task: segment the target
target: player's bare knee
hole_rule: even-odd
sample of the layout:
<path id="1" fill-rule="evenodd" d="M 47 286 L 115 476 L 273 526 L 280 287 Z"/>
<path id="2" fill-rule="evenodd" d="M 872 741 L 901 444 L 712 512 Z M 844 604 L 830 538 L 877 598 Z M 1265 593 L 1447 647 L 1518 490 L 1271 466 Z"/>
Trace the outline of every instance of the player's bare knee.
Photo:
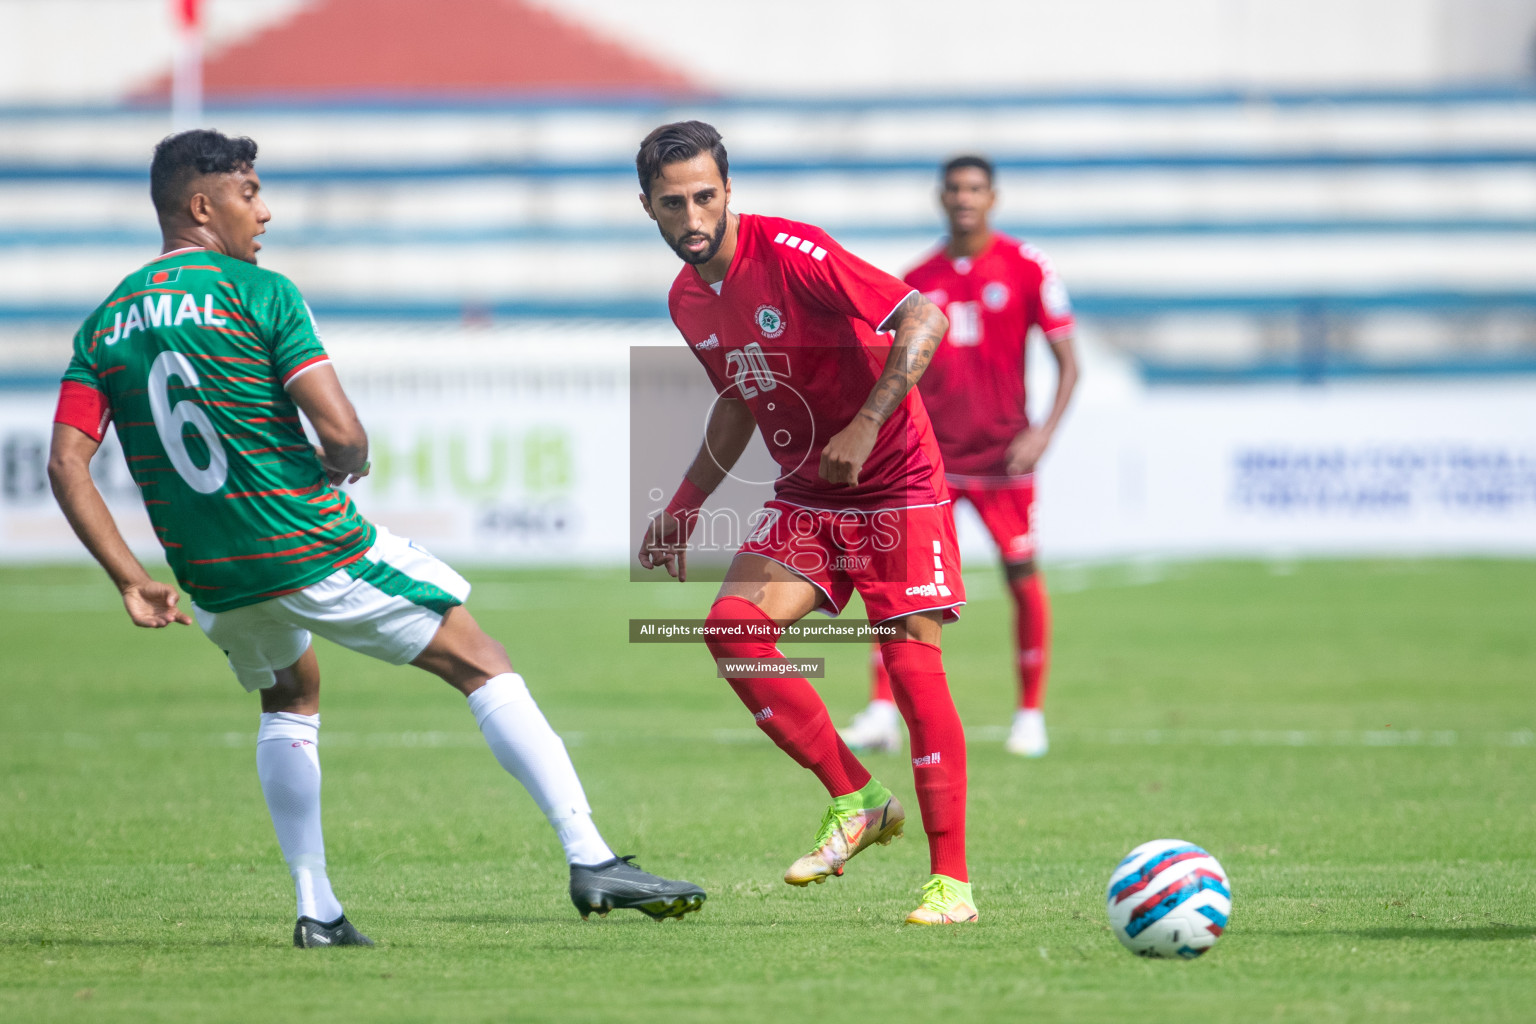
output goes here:
<path id="1" fill-rule="evenodd" d="M 890 640 L 881 640 L 882 650 L 887 643 L 895 642 L 916 641 L 937 647 L 941 646 L 943 613 L 939 611 L 913 613 L 884 623 L 895 628 L 895 636 Z"/>
<path id="2" fill-rule="evenodd" d="M 317 660 L 311 645 L 293 665 L 274 671 L 274 684 L 259 691 L 262 713 L 286 712 L 295 714 L 312 715 L 318 713 L 320 680 Z"/>
<path id="3" fill-rule="evenodd" d="M 478 639 L 475 660 L 477 666 L 489 676 L 497 675 L 513 671 L 507 650 L 501 642 L 481 631 Z"/>

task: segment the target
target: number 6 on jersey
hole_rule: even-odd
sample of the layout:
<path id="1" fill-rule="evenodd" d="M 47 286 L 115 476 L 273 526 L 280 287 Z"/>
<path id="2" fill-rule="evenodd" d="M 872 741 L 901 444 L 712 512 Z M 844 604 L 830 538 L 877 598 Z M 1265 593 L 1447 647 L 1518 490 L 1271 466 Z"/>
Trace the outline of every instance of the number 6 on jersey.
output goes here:
<path id="1" fill-rule="evenodd" d="M 176 376 L 187 389 L 199 386 L 199 376 L 188 358 L 180 352 L 166 350 L 154 360 L 148 376 L 147 393 L 155 426 L 163 448 L 179 476 L 195 491 L 208 495 L 224 486 L 228 473 L 228 458 L 218 434 L 205 411 L 195 402 L 189 399 L 172 405 L 169 394 L 170 378 Z M 188 451 L 184 429 L 189 424 L 209 450 L 209 460 L 206 467 L 199 468 Z"/>

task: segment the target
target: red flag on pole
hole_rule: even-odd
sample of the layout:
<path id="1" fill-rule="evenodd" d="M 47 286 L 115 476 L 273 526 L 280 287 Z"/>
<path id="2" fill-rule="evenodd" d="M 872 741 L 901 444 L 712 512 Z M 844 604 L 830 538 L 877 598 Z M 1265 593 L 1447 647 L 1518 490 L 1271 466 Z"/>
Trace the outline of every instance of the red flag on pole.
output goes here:
<path id="1" fill-rule="evenodd" d="M 202 0 L 172 0 L 178 26 L 176 56 L 173 68 L 172 103 L 173 126 L 178 131 L 196 127 L 202 118 Z"/>

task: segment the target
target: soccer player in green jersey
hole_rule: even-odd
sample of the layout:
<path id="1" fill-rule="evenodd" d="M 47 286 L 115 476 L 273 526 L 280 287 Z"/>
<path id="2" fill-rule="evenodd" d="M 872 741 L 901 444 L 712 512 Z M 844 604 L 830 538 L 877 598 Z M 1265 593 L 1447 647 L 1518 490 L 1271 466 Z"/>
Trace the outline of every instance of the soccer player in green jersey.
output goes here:
<path id="1" fill-rule="evenodd" d="M 330 363 L 301 294 L 287 278 L 254 265 L 269 213 L 254 166 L 256 143 L 201 130 L 172 135 L 156 146 L 150 188 L 163 233 L 163 254 L 125 277 L 78 331 L 55 418 L 49 471 L 55 495 L 76 533 L 118 586 L 131 621 L 148 629 L 190 623 L 175 587 L 152 580 L 127 547 L 91 478 L 89 466 L 111 422 L 158 537 L 197 620 L 247 691 L 260 691 L 257 773 L 297 895 L 296 946 L 371 945 L 346 918 L 327 878 L 320 818 L 319 678 L 312 633 L 392 664 L 413 664 L 440 677 L 464 694 L 497 761 L 529 791 L 560 837 L 571 872 L 570 897 L 582 915 L 628 906 L 660 920 L 700 909 L 706 894 L 692 883 L 659 878 L 614 855 L 599 833 L 569 756 L 499 644 L 484 633 L 463 605 L 471 588 L 459 574 L 424 550 L 365 519 L 340 487 L 367 474 L 367 436 Z M 299 412 L 308 417 L 321 443 L 310 445 Z"/>

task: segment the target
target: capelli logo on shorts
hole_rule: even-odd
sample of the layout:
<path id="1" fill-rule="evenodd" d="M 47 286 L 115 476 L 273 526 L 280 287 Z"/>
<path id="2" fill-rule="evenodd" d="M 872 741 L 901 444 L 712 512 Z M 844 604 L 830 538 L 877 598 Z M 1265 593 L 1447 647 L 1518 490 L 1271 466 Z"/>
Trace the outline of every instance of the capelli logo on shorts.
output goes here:
<path id="1" fill-rule="evenodd" d="M 937 585 L 933 583 L 928 583 L 909 587 L 905 592 L 907 596 L 922 596 L 935 597 L 939 596 L 939 591 Z"/>
<path id="2" fill-rule="evenodd" d="M 914 767 L 914 768 L 938 765 L 941 763 L 941 753 L 936 751 L 932 753 L 911 759 Z"/>

